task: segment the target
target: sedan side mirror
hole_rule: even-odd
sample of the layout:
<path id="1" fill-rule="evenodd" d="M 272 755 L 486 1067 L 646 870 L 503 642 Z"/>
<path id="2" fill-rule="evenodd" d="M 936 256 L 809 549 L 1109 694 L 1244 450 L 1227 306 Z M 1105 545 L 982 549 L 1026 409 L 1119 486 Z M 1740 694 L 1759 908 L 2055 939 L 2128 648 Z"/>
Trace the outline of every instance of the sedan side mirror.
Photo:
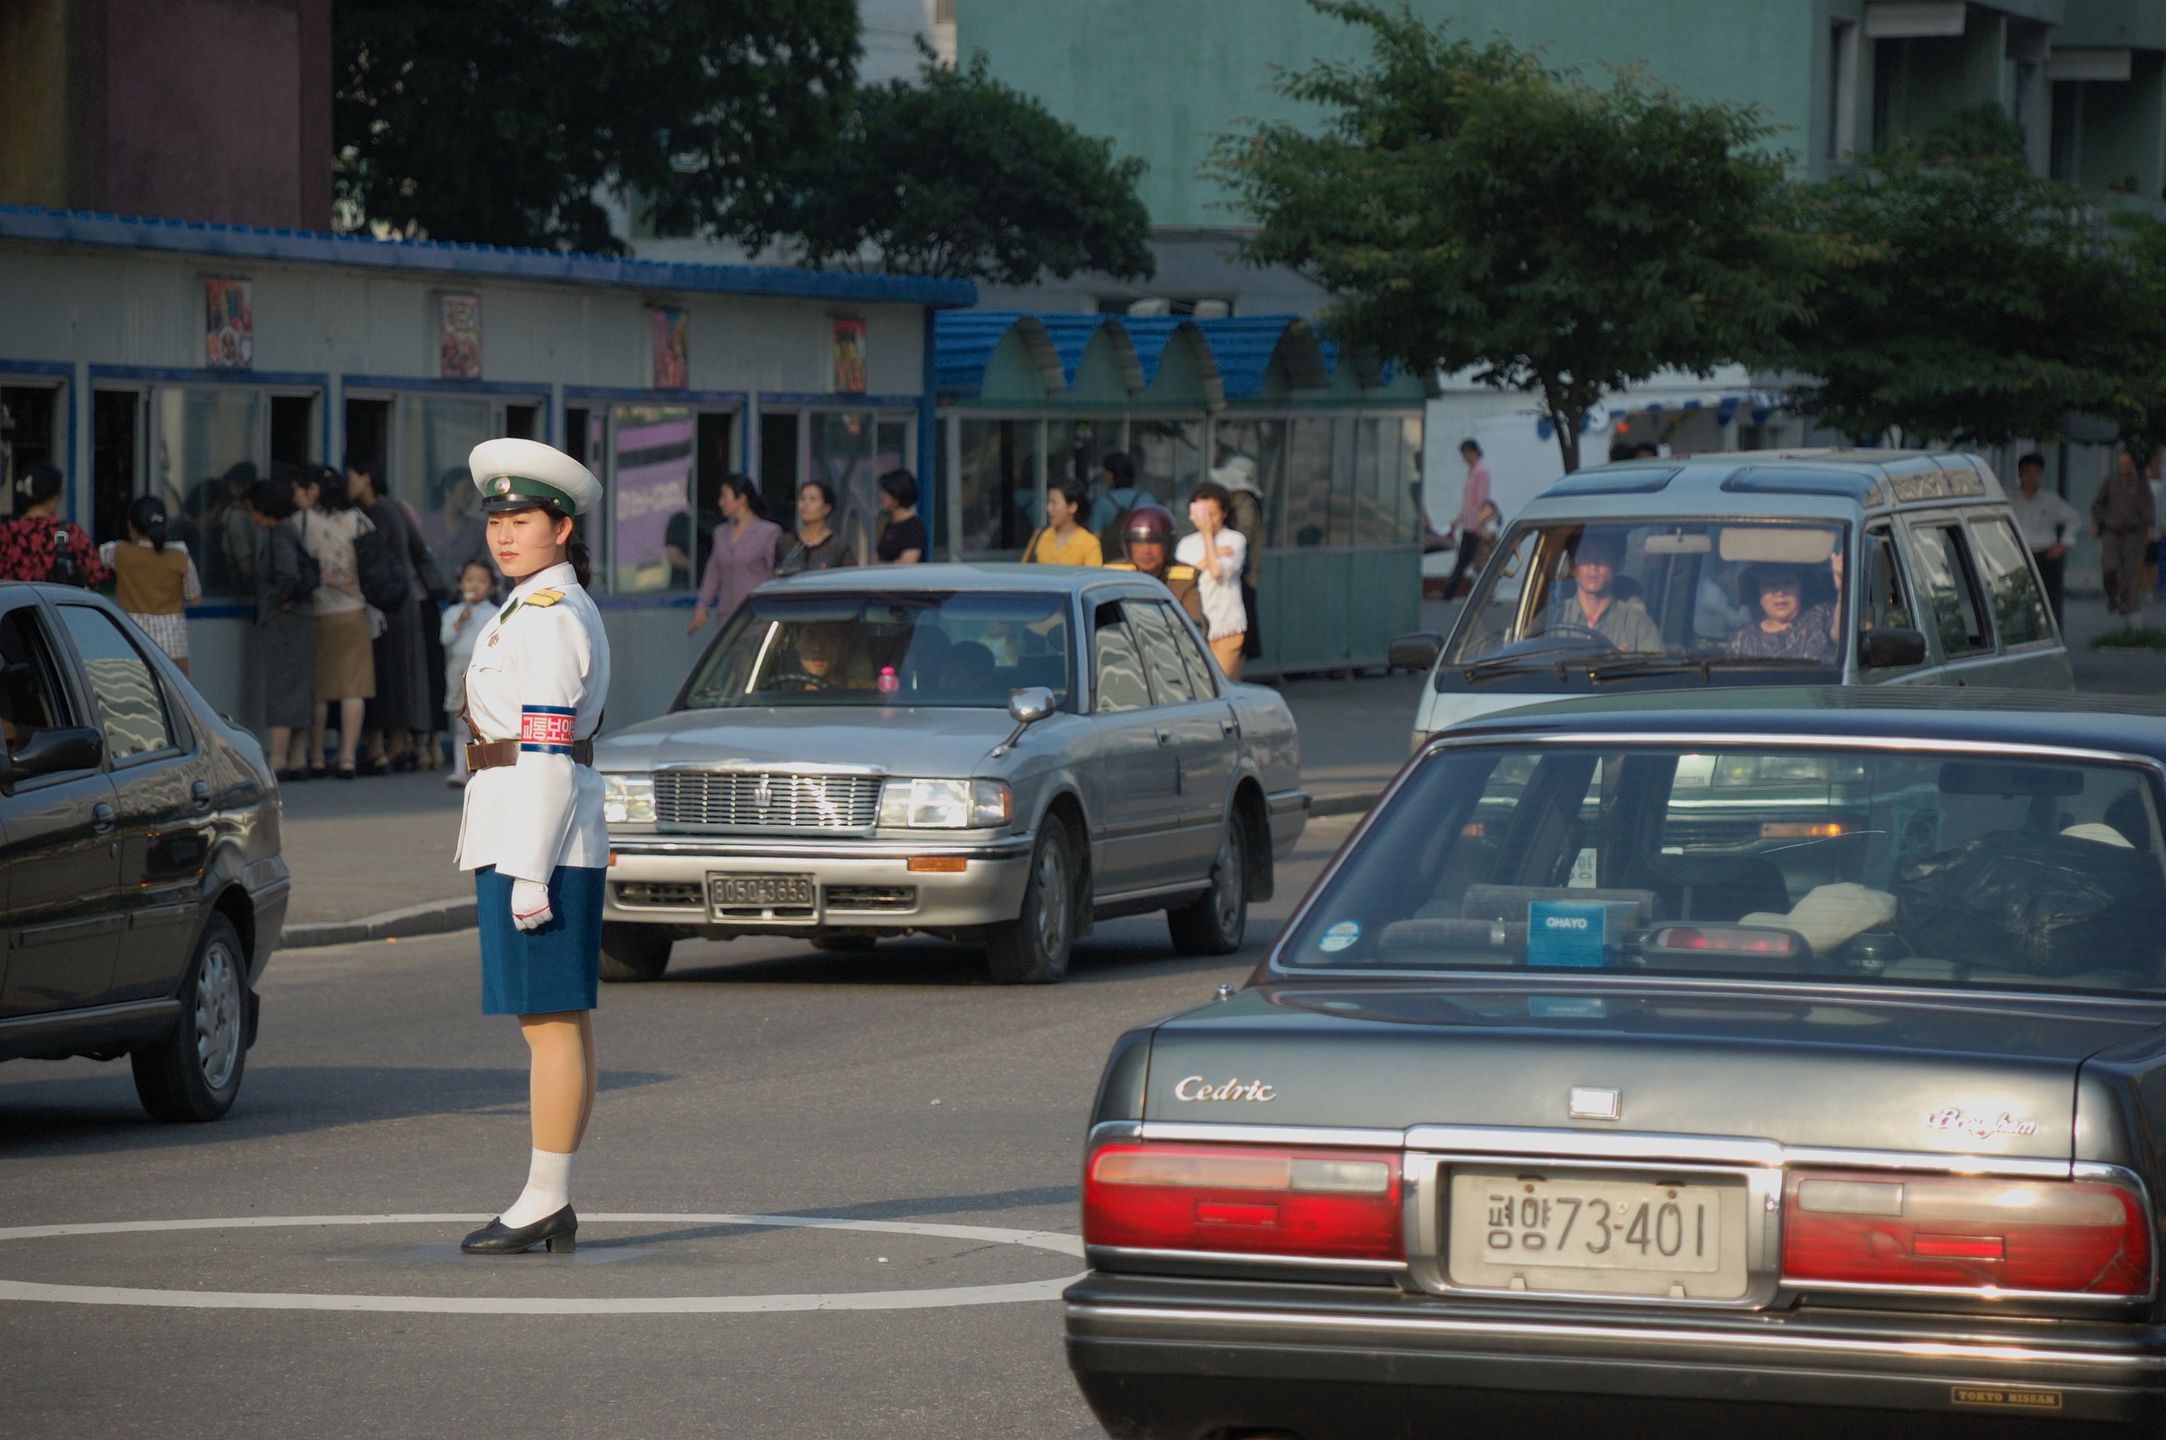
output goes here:
<path id="1" fill-rule="evenodd" d="M 40 729 L 25 737 L 11 754 L 8 767 L 10 780 L 17 780 L 78 770 L 94 770 L 102 763 L 104 752 L 103 733 L 94 727 Z"/>
<path id="2" fill-rule="evenodd" d="M 1865 631 L 1861 637 L 1859 664 L 1861 669 L 1898 668 L 1923 664 L 1927 659 L 1926 639 L 1921 631 L 1905 628 L 1890 628 Z"/>
<path id="3" fill-rule="evenodd" d="M 1388 666 L 1395 669 L 1426 670 L 1433 666 L 1441 652 L 1445 638 L 1436 632 L 1422 631 L 1394 637 L 1390 643 L 1387 655 Z"/>
<path id="4" fill-rule="evenodd" d="M 1015 723 L 1015 729 L 991 752 L 996 757 L 1011 750 L 1028 727 L 1054 714 L 1057 707 L 1056 697 L 1051 689 L 1041 686 L 1030 686 L 1013 690 L 1008 705 L 1008 712 Z"/>

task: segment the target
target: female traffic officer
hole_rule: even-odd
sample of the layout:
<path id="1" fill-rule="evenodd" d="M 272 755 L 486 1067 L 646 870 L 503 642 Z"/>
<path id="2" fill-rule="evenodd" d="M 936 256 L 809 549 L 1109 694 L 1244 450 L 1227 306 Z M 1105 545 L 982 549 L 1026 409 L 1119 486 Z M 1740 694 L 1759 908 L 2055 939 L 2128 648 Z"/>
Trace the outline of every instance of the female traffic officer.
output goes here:
<path id="1" fill-rule="evenodd" d="M 601 497 L 601 485 L 583 465 L 547 445 L 524 439 L 495 439 L 474 447 L 469 464 L 486 513 L 487 547 L 512 589 L 508 600 L 480 629 L 466 676 L 469 780 L 457 863 L 476 874 L 484 1014 L 516 1014 L 531 1053 L 532 1152 L 527 1186 L 512 1206 L 463 1241 L 463 1251 L 512 1254 L 545 1242 L 551 1252 L 572 1252 L 578 1220 L 569 1202 L 570 1168 L 591 1113 L 597 1080 L 590 1012 L 596 1004 L 603 879 L 608 858 L 600 779 L 592 767 L 592 737 L 600 723 L 611 675 L 610 648 L 596 607 L 589 596 L 586 547 L 574 538 L 572 517 L 587 513 Z"/>

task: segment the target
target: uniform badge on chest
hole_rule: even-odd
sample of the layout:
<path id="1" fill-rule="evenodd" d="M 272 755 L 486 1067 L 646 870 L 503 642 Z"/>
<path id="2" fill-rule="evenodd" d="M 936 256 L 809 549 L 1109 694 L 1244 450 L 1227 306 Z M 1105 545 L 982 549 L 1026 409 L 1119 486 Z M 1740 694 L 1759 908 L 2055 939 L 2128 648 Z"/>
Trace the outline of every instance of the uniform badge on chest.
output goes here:
<path id="1" fill-rule="evenodd" d="M 491 649 L 497 645 L 502 632 L 492 633 L 487 643 Z"/>

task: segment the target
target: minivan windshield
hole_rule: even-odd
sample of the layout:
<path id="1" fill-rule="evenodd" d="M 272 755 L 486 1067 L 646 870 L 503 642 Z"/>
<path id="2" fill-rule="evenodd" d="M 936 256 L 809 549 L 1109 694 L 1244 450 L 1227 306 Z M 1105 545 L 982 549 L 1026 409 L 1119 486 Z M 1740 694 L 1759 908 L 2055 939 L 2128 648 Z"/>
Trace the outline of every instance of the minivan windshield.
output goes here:
<path id="1" fill-rule="evenodd" d="M 2015 987 L 2166 994 L 2166 856 L 2151 782 L 2138 766 L 2106 762 L 1743 742 L 1708 745 L 1589 743 L 1446 747 L 1421 758 L 1320 891 L 1278 955 L 1288 970 L 1519 970 L 1569 975 L 1595 972 L 1964 987 Z"/>
<path id="2" fill-rule="evenodd" d="M 1071 635 L 1066 596 L 1040 593 L 931 592 L 790 594 L 758 593 L 737 611 L 693 674 L 682 709 L 888 705 L 947 708 L 1005 708 L 1017 687 L 1044 686 L 1064 705 L 1070 692 Z"/>
<path id="3" fill-rule="evenodd" d="M 1547 522 L 1517 526 L 1467 605 L 1450 662 L 1475 672 L 1538 668 L 1564 661 L 1638 667 L 1665 665 L 1812 668 L 1841 666 L 1845 631 L 1842 574 L 1846 528 L 1837 523 L 1709 520 Z"/>

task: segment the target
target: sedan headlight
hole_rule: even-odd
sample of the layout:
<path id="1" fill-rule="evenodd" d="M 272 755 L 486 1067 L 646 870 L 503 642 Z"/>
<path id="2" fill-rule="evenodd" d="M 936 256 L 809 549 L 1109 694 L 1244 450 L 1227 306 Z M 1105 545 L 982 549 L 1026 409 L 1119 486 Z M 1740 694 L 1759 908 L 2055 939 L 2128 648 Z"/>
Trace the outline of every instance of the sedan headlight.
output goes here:
<path id="1" fill-rule="evenodd" d="M 604 822 L 612 824 L 652 824 L 655 820 L 655 793 L 652 775 L 604 774 Z"/>
<path id="2" fill-rule="evenodd" d="M 882 827 L 911 828 L 982 828 L 1005 824 L 1013 814 L 1009 786 L 993 780 L 895 779 L 883 783 L 877 823 Z"/>

